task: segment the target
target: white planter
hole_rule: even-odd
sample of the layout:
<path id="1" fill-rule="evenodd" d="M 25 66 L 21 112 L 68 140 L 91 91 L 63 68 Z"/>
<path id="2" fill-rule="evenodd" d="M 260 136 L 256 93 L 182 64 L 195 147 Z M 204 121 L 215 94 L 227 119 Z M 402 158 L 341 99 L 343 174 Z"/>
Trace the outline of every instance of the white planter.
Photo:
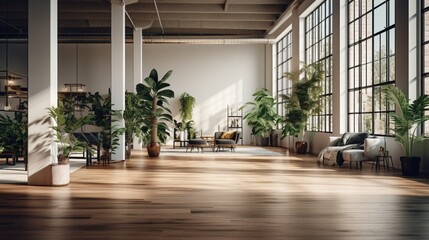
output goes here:
<path id="1" fill-rule="evenodd" d="M 187 132 L 185 131 L 180 131 L 180 141 L 186 141 L 187 139 Z"/>
<path id="2" fill-rule="evenodd" d="M 68 164 L 53 164 L 51 165 L 52 177 L 52 185 L 55 186 L 64 186 L 69 184 L 70 182 L 70 165 Z"/>

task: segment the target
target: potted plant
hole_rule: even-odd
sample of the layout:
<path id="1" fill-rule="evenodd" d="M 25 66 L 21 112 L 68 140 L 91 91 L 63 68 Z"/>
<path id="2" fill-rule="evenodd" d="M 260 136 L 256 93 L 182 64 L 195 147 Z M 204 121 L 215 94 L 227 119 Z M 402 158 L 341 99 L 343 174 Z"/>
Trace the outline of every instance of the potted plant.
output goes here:
<path id="1" fill-rule="evenodd" d="M 102 96 L 97 92 L 93 94 L 89 93 L 88 98 L 88 103 L 90 103 L 90 110 L 93 116 L 93 124 L 100 128 L 99 137 L 100 144 L 102 149 L 101 156 L 103 162 L 110 160 L 110 156 L 116 150 L 119 145 L 119 137 L 125 130 L 116 126 L 114 122 L 116 122 L 122 117 L 119 111 L 112 110 L 111 95 L 110 88 L 107 97 Z"/>
<path id="2" fill-rule="evenodd" d="M 324 77 L 324 73 L 321 63 L 308 64 L 307 66 L 305 63 L 297 73 L 292 73 L 288 72 L 284 74 L 286 78 L 290 79 L 292 82 L 292 90 L 290 95 L 283 94 L 279 96 L 283 98 L 285 105 L 286 113 L 283 120 L 284 126 L 282 130 L 282 138 L 288 136 L 301 137 L 295 144 L 295 151 L 300 154 L 306 153 L 308 144 L 304 139 L 307 123 L 310 116 L 319 112 L 320 112 L 320 107 L 319 96 L 322 91 L 320 84 Z"/>
<path id="3" fill-rule="evenodd" d="M 185 135 L 186 125 L 181 122 L 178 121 L 174 119 L 174 132 L 175 136 L 174 137 L 176 140 L 185 141 Z"/>
<path id="4" fill-rule="evenodd" d="M 192 120 L 193 110 L 193 109 L 195 105 L 195 98 L 187 93 L 185 91 L 180 97 L 179 99 L 180 105 L 179 113 L 182 120 L 182 122 L 186 122 Z"/>
<path id="5" fill-rule="evenodd" d="M 69 164 L 69 157 L 72 152 L 78 151 L 82 151 L 86 147 L 86 143 L 80 141 L 72 134 L 77 130 L 86 124 L 89 124 L 91 121 L 91 116 L 87 116 L 80 118 L 76 118 L 73 113 L 66 111 L 61 101 L 57 107 L 52 107 L 48 108 L 49 115 L 56 123 L 51 127 L 54 131 L 55 141 L 58 145 L 58 155 L 57 153 L 58 164 Z"/>
<path id="6" fill-rule="evenodd" d="M 386 99 L 395 103 L 397 112 L 392 114 L 391 119 L 393 121 L 394 125 L 395 140 L 399 142 L 404 150 L 405 156 L 401 156 L 400 159 L 402 167 L 402 174 L 405 176 L 417 176 L 419 173 L 421 157 L 413 155 L 413 149 L 415 143 L 423 141 L 424 137 L 421 135 L 417 135 L 417 132 L 420 127 L 425 121 L 429 120 L 429 116 L 425 115 L 425 111 L 429 106 L 429 96 L 423 95 L 419 97 L 410 103 L 409 99 L 405 95 L 398 87 L 391 85 L 383 88 L 382 90 L 386 95 Z"/>
<path id="7" fill-rule="evenodd" d="M 14 118 L 7 115 L 0 115 L 0 129 L 2 129 L 0 132 L 0 145 L 3 149 L 3 151 L 11 153 L 15 162 L 19 157 L 23 157 L 26 164 L 27 162 L 27 142 L 28 138 L 27 123 L 27 113 L 23 111 L 18 111 L 14 113 Z"/>
<path id="8" fill-rule="evenodd" d="M 255 91 L 253 95 L 254 97 L 254 101 L 245 103 L 244 105 L 240 107 L 240 110 L 247 109 L 247 110 L 243 118 L 247 120 L 248 124 L 252 129 L 252 132 L 254 135 L 262 137 L 262 139 L 267 139 L 268 145 L 271 145 L 270 136 L 274 131 L 277 127 L 277 125 L 281 119 L 276 110 L 276 105 L 275 98 L 271 95 L 267 89 L 262 88 Z"/>
<path id="9" fill-rule="evenodd" d="M 187 134 L 188 140 L 191 139 L 195 139 L 196 137 L 196 133 L 195 124 L 193 120 L 190 120 L 185 123 L 185 127 Z"/>
<path id="10" fill-rule="evenodd" d="M 131 146 L 133 142 L 133 138 L 136 137 L 141 141 L 143 138 L 143 133 L 141 129 L 144 123 L 143 118 L 143 114 L 141 104 L 141 98 L 134 93 L 126 92 L 125 97 L 125 110 L 123 116 L 125 123 L 125 128 L 126 150 L 126 159 L 129 159 L 131 154 Z"/>
<path id="11" fill-rule="evenodd" d="M 171 85 L 166 82 L 173 70 L 168 71 L 160 80 L 156 69 L 152 69 L 149 76 L 143 81 L 146 83 L 141 83 L 136 86 L 137 93 L 142 99 L 144 105 L 146 102 L 147 111 L 144 111 L 143 119 L 145 119 L 145 126 L 142 130 L 145 132 L 150 134 L 150 141 L 147 146 L 148 153 L 150 157 L 159 157 L 161 147 L 160 142 L 165 142 L 169 135 L 167 123 L 169 122 L 173 122 L 171 111 L 168 106 L 168 99 L 174 97 L 174 92 L 167 88 Z"/>

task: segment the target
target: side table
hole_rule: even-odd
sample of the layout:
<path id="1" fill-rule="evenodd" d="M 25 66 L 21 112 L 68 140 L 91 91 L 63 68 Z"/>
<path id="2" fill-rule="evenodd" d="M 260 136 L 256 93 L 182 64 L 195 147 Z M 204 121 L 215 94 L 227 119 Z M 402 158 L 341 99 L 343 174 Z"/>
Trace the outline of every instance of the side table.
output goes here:
<path id="1" fill-rule="evenodd" d="M 374 162 L 373 163 L 372 167 L 373 167 L 375 163 L 376 167 L 376 172 L 379 172 L 380 170 L 380 163 L 383 162 L 383 165 L 385 169 L 387 166 L 387 170 L 389 173 L 390 169 L 390 163 L 393 171 L 394 167 L 392 156 L 390 156 L 387 152 L 386 154 L 379 156 L 377 156 L 377 160 Z"/>

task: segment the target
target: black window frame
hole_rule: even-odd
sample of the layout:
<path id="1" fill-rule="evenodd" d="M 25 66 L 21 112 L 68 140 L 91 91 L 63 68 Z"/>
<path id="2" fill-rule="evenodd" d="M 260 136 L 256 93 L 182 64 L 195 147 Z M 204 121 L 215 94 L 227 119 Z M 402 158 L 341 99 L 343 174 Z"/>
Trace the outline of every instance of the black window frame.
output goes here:
<path id="1" fill-rule="evenodd" d="M 396 55 L 395 46 L 395 20 L 391 13 L 395 11 L 395 7 L 394 0 L 377 1 L 377 5 L 374 6 L 374 1 L 371 1 L 372 6 L 362 6 L 365 1 L 357 0 L 349 0 L 347 6 L 348 17 L 347 21 L 348 27 L 348 38 L 347 42 L 348 48 L 348 64 L 347 68 L 348 78 L 347 85 L 348 93 L 347 115 L 348 131 L 355 132 L 368 132 L 374 135 L 389 136 L 393 135 L 390 117 L 395 110 L 393 105 L 388 103 L 380 90 L 384 85 L 395 84 L 396 79 L 395 68 Z M 374 20 L 381 21 L 380 16 L 374 13 L 381 10 L 382 6 L 386 8 L 385 12 L 386 18 L 386 26 L 379 31 L 375 31 Z M 368 32 L 368 24 L 362 24 L 363 21 L 367 22 L 371 17 L 371 32 Z M 384 36 L 386 38 L 384 42 L 386 45 L 384 55 L 382 49 Z M 368 93 L 369 100 L 364 101 L 365 92 Z M 380 51 L 376 54 L 374 46 L 379 46 Z M 370 106 L 371 111 L 363 111 L 364 105 L 366 109 Z M 380 132 L 376 126 L 381 126 L 384 132 Z M 383 79 L 383 70 L 387 71 L 384 73 L 385 79 Z M 391 45 L 391 38 L 393 41 L 393 48 Z M 393 49 L 393 54 L 389 51 Z"/>
<path id="2" fill-rule="evenodd" d="M 305 37 L 305 63 L 308 64 L 319 62 L 323 62 L 323 68 L 325 72 L 325 80 L 321 83 L 322 91 L 319 97 L 320 99 L 321 112 L 311 116 L 307 124 L 307 131 L 332 133 L 333 125 L 332 87 L 332 83 L 333 35 L 333 0 L 325 0 L 310 13 L 306 16 L 304 21 Z"/>
<path id="3" fill-rule="evenodd" d="M 292 81 L 284 77 L 284 72 L 291 72 L 292 48 L 292 31 L 289 31 L 285 36 L 276 43 L 276 55 L 277 59 L 276 74 L 276 85 L 277 107 L 277 112 L 280 116 L 284 117 L 286 113 L 285 104 L 284 100 L 280 96 L 282 94 L 286 95 L 290 95 L 292 88 Z M 281 122 L 278 127 L 280 129 L 284 126 Z"/>
<path id="4" fill-rule="evenodd" d="M 421 0 L 420 4 L 421 4 L 421 41 L 421 95 L 429 95 L 429 22 L 428 23 L 427 29 L 426 29 L 425 16 L 427 16 L 429 20 L 429 1 L 425 8 L 425 0 Z M 422 125 L 422 135 L 429 138 L 429 121 Z M 426 108 L 425 115 L 429 115 L 429 109 Z M 425 56 L 425 47 L 428 52 L 427 56 Z M 424 30 L 428 31 L 427 37 Z M 425 64 L 426 60 L 428 61 L 428 64 Z M 424 69 L 427 68 L 427 72 L 426 69 Z"/>

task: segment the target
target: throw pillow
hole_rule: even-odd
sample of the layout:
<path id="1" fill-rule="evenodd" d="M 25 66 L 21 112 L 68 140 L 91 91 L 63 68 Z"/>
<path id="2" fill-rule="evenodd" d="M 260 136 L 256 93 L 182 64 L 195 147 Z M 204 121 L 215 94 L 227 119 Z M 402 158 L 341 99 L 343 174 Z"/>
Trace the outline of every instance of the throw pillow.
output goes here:
<path id="1" fill-rule="evenodd" d="M 347 139 L 346 145 L 353 144 L 357 144 L 361 145 L 364 144 L 365 139 L 369 136 L 369 134 L 365 132 L 360 132 L 362 133 L 355 133 Z"/>
<path id="2" fill-rule="evenodd" d="M 353 133 L 347 132 L 343 134 L 340 140 L 337 145 L 338 146 L 342 146 L 346 145 L 349 138 L 352 134 Z"/>
<path id="3" fill-rule="evenodd" d="M 232 139 L 235 133 L 235 131 L 228 131 L 226 132 L 225 132 L 221 135 L 221 139 Z"/>

